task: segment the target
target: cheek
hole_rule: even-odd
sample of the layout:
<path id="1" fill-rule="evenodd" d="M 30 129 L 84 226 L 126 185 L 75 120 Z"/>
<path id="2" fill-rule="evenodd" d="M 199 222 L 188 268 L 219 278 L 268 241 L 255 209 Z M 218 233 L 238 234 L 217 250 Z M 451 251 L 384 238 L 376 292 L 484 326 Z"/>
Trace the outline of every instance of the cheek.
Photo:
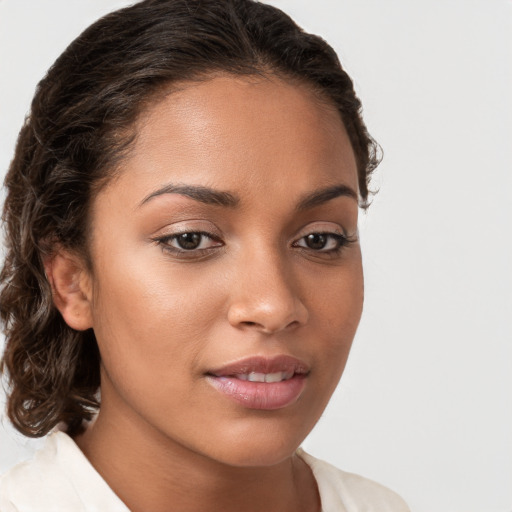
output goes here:
<path id="1" fill-rule="evenodd" d="M 324 285 L 321 289 L 317 288 L 315 304 L 310 307 L 314 312 L 311 328 L 322 334 L 323 341 L 320 353 L 323 369 L 335 382 L 340 377 L 343 370 L 361 317 L 364 298 L 364 282 L 360 254 L 359 250 L 352 259 L 329 279 L 325 280 Z"/>
<path id="2" fill-rule="evenodd" d="M 98 269 L 97 284 L 94 303 L 94 327 L 104 366 L 111 379 L 135 391 L 156 383 L 161 387 L 175 388 L 180 383 L 193 377 L 210 331 L 222 307 L 221 301 L 214 292 L 215 286 L 206 286 L 203 279 L 191 279 L 189 272 L 177 272 L 169 265 L 161 264 L 157 265 L 147 261 L 142 265 L 134 257 L 134 261 L 126 260 Z"/>
<path id="3" fill-rule="evenodd" d="M 311 281 L 307 284 L 307 289 L 314 294 L 314 298 L 311 309 L 337 330 L 342 330 L 352 331 L 356 329 L 361 316 L 364 297 L 364 285 L 361 254 L 359 247 L 354 247 L 349 257 L 337 268 L 328 270 L 325 274 L 317 274 L 314 278 L 317 282 Z"/>

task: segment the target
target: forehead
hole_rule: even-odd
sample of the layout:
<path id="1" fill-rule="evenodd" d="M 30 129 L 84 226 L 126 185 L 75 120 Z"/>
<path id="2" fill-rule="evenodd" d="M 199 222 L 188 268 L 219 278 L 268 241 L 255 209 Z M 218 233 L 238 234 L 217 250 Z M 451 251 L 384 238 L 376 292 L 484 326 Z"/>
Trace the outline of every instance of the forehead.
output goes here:
<path id="1" fill-rule="evenodd" d="M 283 191 L 293 182 L 299 181 L 304 189 L 343 182 L 357 190 L 357 171 L 354 154 L 338 111 L 306 85 L 273 77 L 237 77 L 226 75 L 184 85 L 157 100 L 143 113 L 136 125 L 136 138 L 132 150 L 122 166 L 121 178 L 136 178 L 142 188 L 165 184 L 169 181 L 207 185 L 231 190 L 248 189 L 265 183 Z"/>

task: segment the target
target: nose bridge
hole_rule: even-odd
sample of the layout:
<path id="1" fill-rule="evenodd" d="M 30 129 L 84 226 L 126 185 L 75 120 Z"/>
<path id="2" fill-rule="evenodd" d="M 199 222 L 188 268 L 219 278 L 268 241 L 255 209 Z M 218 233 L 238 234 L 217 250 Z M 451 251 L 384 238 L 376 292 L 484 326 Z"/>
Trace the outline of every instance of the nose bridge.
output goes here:
<path id="1" fill-rule="evenodd" d="M 229 320 L 232 325 L 239 327 L 252 327 L 267 333 L 277 332 L 306 322 L 308 317 L 307 309 L 301 300 L 298 294 L 297 284 L 293 278 L 292 270 L 286 257 L 277 247 L 266 245 L 243 252 L 236 269 L 236 285 L 233 289 L 229 311 Z"/>

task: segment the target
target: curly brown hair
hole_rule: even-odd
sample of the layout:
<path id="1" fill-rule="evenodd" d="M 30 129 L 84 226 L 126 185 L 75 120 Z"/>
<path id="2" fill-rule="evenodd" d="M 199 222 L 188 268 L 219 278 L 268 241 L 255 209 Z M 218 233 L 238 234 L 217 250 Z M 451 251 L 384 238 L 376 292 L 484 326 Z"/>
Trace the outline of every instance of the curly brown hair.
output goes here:
<path id="1" fill-rule="evenodd" d="M 90 264 L 87 249 L 88 213 L 91 199 L 113 174 L 134 138 L 133 127 L 138 115 L 165 85 L 205 78 L 213 72 L 226 72 L 238 75 L 274 74 L 308 84 L 325 100 L 336 106 L 346 127 L 357 160 L 361 205 L 367 205 L 369 176 L 378 163 L 378 147 L 367 131 L 361 117 L 361 105 L 350 78 L 342 68 L 334 50 L 320 37 L 306 33 L 277 8 L 251 0 L 147 0 L 107 15 L 88 28 L 65 50 L 38 85 L 29 114 L 19 135 L 14 156 L 5 180 L 7 194 L 3 211 L 7 253 L 0 277 L 0 315 L 6 337 L 6 346 L 0 369 L 8 377 L 8 416 L 16 428 L 27 436 L 43 436 L 59 422 L 66 422 L 70 434 L 79 432 L 84 419 L 90 419 L 99 406 L 100 356 L 93 330 L 78 332 L 66 325 L 53 303 L 51 287 L 46 277 L 43 263 L 59 246 L 77 252 Z"/>

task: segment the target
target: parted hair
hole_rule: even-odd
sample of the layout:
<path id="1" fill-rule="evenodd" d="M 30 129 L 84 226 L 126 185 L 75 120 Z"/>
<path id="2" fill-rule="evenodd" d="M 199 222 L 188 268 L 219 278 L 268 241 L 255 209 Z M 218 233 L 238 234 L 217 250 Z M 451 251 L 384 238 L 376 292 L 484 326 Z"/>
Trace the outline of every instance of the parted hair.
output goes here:
<path id="1" fill-rule="evenodd" d="M 44 435 L 60 422 L 64 422 L 70 434 L 79 433 L 84 420 L 90 420 L 99 407 L 100 357 L 93 330 L 75 331 L 66 324 L 53 303 L 52 290 L 44 271 L 44 263 L 59 246 L 81 255 L 92 270 L 87 248 L 89 208 L 93 197 L 118 169 L 134 138 L 134 124 L 143 109 L 165 89 L 181 82 L 206 79 L 214 73 L 275 75 L 307 84 L 340 112 L 356 157 L 361 205 L 367 205 L 369 177 L 378 163 L 378 146 L 368 133 L 361 116 L 361 104 L 355 93 L 351 79 L 343 69 L 334 50 L 320 37 L 306 33 L 279 9 L 251 0 L 145 0 L 101 18 L 74 40 L 52 66 L 37 87 L 30 111 L 19 134 L 14 156 L 5 179 L 6 196 L 2 217 L 5 233 L 5 260 L 0 275 L 0 316 L 6 341 L 1 367 L 8 394 L 7 413 L 14 426 L 25 435 L 35 437 Z"/>

